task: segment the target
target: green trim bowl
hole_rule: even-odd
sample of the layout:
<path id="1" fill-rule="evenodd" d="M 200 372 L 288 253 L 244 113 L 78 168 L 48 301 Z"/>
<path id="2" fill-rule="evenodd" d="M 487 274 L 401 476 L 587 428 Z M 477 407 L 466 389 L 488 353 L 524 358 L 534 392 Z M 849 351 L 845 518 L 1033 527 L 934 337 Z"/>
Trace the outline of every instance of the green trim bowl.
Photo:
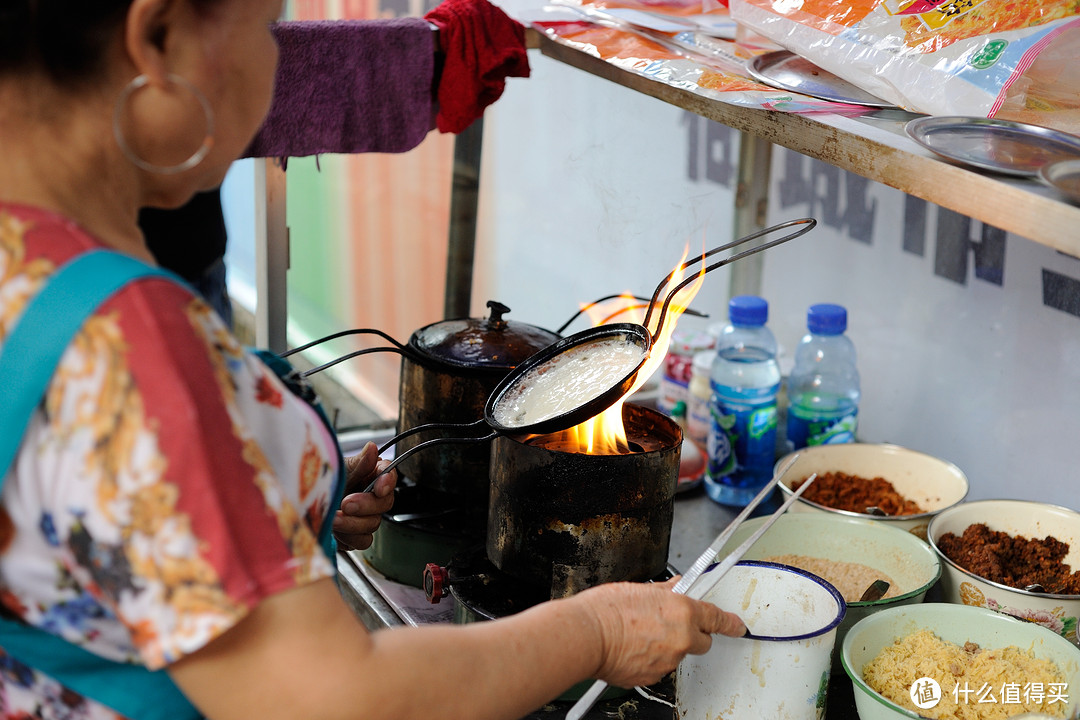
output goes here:
<path id="1" fill-rule="evenodd" d="M 965 474 L 954 464 L 926 454 L 891 444 L 850 443 L 804 448 L 782 458 L 775 464 L 778 471 L 794 455 L 798 456 L 793 465 L 782 474 L 779 485 L 785 497 L 793 493 L 791 485 L 814 473 L 840 472 L 869 480 L 879 476 L 888 480 L 901 495 L 919 504 L 925 511 L 916 515 L 880 516 L 831 508 L 799 497 L 788 512 L 818 512 L 874 521 L 906 530 L 925 540 L 927 527 L 932 517 L 943 510 L 963 501 L 969 491 L 969 483 Z"/>
<path id="2" fill-rule="evenodd" d="M 988 580 L 962 568 L 944 555 L 937 546 L 937 541 L 949 531 L 960 536 L 971 524 L 984 523 L 990 530 L 1036 539 L 1052 536 L 1071 546 L 1064 560 L 1074 571 L 1080 568 L 1080 513 L 1063 507 L 1033 501 L 996 499 L 962 503 L 942 512 L 930 522 L 927 539 L 942 561 L 943 569 L 941 587 L 944 599 L 948 602 L 987 608 L 1045 626 L 1073 643 L 1078 642 L 1078 619 L 1080 615 L 1080 595 L 1070 595 L 1034 592 L 1008 586 Z"/>
<path id="3" fill-rule="evenodd" d="M 1065 718 L 1075 718 L 1080 700 L 1080 649 L 1060 636 L 1041 626 L 1019 620 L 987 609 L 947 603 L 924 603 L 886 609 L 864 618 L 851 628 L 841 646 L 841 659 L 844 670 L 853 683 L 856 707 L 860 720 L 897 720 L 903 718 L 921 718 L 914 711 L 901 707 L 870 688 L 862 678 L 863 667 L 879 654 L 882 649 L 897 640 L 919 630 L 928 629 L 942 639 L 962 646 L 967 641 L 973 642 L 988 650 L 1011 646 L 1032 650 L 1035 657 L 1051 660 L 1065 676 L 1067 697 Z M 953 680 L 944 678 L 930 678 L 939 683 L 941 693 L 951 693 Z M 992 696 L 997 702 L 1000 688 L 995 688 Z"/>
<path id="4" fill-rule="evenodd" d="M 910 533 L 881 523 L 823 513 L 789 513 L 780 517 L 748 551 L 744 560 L 758 560 L 783 555 L 799 555 L 839 562 L 859 563 L 876 569 L 896 583 L 896 595 L 871 601 L 847 600 L 847 614 L 838 629 L 833 664 L 833 672 L 840 672 L 838 648 L 849 629 L 863 617 L 886 608 L 922 602 L 927 592 L 940 577 L 942 569 L 940 561 L 929 545 Z M 718 553 L 718 558 L 726 556 L 770 518 L 760 517 L 745 521 Z"/>

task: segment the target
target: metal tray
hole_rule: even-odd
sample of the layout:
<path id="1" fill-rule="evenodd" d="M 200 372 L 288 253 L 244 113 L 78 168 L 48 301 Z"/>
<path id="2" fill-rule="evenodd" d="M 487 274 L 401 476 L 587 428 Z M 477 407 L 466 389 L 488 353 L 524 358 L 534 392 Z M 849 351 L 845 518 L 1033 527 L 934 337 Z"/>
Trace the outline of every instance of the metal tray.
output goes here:
<path id="1" fill-rule="evenodd" d="M 1080 204 L 1080 160 L 1065 160 L 1055 162 L 1042 166 L 1039 171 L 1039 177 L 1047 184 L 1055 188 L 1074 203 Z"/>
<path id="2" fill-rule="evenodd" d="M 1080 137 L 1044 127 L 1009 121 L 974 117 L 952 116 L 929 116 L 909 121 L 905 126 L 905 132 L 922 146 L 944 157 L 973 167 L 1006 175 L 1025 177 L 1036 177 L 1043 166 L 1062 159 L 1080 159 Z"/>
<path id="3" fill-rule="evenodd" d="M 746 65 L 749 74 L 762 83 L 781 89 L 835 102 L 882 108 L 895 108 L 896 106 L 872 95 L 843 79 L 817 66 L 804 58 L 786 50 L 768 52 L 755 57 Z"/>

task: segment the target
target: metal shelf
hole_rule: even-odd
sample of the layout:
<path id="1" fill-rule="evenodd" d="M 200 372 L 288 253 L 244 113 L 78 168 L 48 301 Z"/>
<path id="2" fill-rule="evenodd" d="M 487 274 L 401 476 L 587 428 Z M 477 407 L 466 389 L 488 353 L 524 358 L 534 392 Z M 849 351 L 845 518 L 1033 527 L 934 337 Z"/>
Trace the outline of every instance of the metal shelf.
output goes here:
<path id="1" fill-rule="evenodd" d="M 824 114 L 802 115 L 742 107 L 715 100 L 629 71 L 536 32 L 535 45 L 547 57 L 741 131 L 746 134 L 817 159 L 1068 254 L 1080 257 L 1080 207 L 1063 200 L 1057 192 L 1035 180 L 1007 178 L 970 170 L 938 158 L 903 134 L 903 124 L 914 115 L 894 110 L 872 111 L 857 117 Z"/>

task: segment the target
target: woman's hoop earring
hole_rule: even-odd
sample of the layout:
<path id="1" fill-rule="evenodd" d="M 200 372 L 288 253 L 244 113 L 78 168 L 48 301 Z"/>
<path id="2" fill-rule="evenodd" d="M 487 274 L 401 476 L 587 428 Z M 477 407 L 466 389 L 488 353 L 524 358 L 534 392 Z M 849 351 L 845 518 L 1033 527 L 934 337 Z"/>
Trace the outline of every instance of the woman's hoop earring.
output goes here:
<path id="1" fill-rule="evenodd" d="M 182 86 L 194 95 L 201 107 L 206 120 L 207 132 L 200 147 L 184 161 L 176 165 L 162 166 L 150 163 L 139 157 L 126 141 L 121 126 L 121 116 L 129 96 L 150 84 L 147 74 L 139 75 L 128 83 L 121 92 L 115 105 L 113 121 L 114 136 L 124 156 L 137 167 L 147 171 L 166 175 L 179 173 L 195 167 L 207 156 L 213 145 L 214 119 L 212 108 L 204 94 L 194 85 L 183 77 L 170 73 L 166 77 L 172 83 Z"/>

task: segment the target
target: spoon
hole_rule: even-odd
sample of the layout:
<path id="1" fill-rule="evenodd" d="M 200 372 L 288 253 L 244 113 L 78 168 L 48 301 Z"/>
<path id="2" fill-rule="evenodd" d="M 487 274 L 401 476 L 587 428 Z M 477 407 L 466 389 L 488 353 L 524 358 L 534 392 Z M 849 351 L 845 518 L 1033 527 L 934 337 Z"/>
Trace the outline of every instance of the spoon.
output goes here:
<path id="1" fill-rule="evenodd" d="M 1041 584 L 1036 583 L 1025 586 L 1023 589 L 1028 592 L 1037 593 L 1045 593 L 1047 592 Z"/>
<path id="2" fill-rule="evenodd" d="M 445 508 L 415 512 L 401 513 L 387 516 L 389 520 L 399 523 L 422 519 L 426 519 L 443 516 L 456 511 L 456 508 Z"/>
<path id="3" fill-rule="evenodd" d="M 890 587 L 890 583 L 881 579 L 877 579 L 864 591 L 858 602 L 871 602 L 882 598 Z"/>
<path id="4" fill-rule="evenodd" d="M 865 514 L 876 516 L 887 516 L 887 513 L 878 506 L 870 506 L 865 509 Z"/>

